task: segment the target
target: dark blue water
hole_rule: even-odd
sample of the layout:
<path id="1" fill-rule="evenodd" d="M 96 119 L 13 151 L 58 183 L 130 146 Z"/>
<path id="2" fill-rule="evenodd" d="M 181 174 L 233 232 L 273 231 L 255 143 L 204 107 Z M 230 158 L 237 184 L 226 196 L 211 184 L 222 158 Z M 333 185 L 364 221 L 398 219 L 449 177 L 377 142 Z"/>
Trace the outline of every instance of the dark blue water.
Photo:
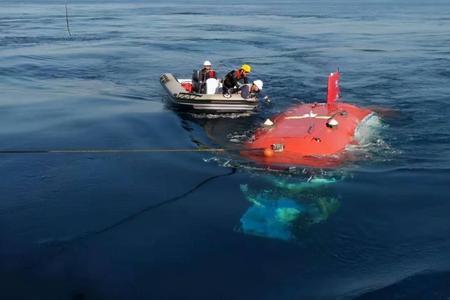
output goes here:
<path id="1" fill-rule="evenodd" d="M 450 99 L 450 3 L 398 1 L 227 1 L 226 5 L 220 1 L 96 2 L 69 1 L 71 39 L 66 30 L 64 1 L 24 3 L 4 2 L 0 3 L 0 149 L 106 149 L 226 147 L 238 146 L 263 119 L 302 101 L 321 101 L 325 96 L 326 75 L 339 67 L 342 74 L 341 87 L 345 101 L 377 108 L 379 120 L 366 132 L 372 136 L 345 166 L 332 170 L 297 168 L 285 173 L 258 169 L 233 153 L 179 152 L 103 154 L 1 154 L 0 159 L 0 289 L 2 299 L 448 299 L 450 295 L 450 129 L 448 104 Z M 274 100 L 254 116 L 234 118 L 181 114 L 168 107 L 158 77 L 168 71 L 184 78 L 205 59 L 211 60 L 221 74 L 245 62 L 254 66 L 253 79 L 265 80 L 265 93 Z"/>

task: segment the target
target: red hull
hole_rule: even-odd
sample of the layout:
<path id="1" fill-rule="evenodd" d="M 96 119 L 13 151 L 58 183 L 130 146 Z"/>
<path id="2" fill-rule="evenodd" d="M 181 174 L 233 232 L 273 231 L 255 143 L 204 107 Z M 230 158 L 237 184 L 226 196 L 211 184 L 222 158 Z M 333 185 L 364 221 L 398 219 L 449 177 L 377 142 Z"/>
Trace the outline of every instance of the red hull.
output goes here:
<path id="1" fill-rule="evenodd" d="M 264 165 L 284 165 L 295 166 L 302 165 L 320 167 L 333 166 L 341 162 L 341 155 L 347 146 L 355 143 L 355 134 L 358 126 L 373 111 L 341 102 L 306 104 L 298 105 L 275 117 L 273 124 L 257 130 L 253 139 L 246 144 L 246 150 L 241 152 L 243 156 Z"/>

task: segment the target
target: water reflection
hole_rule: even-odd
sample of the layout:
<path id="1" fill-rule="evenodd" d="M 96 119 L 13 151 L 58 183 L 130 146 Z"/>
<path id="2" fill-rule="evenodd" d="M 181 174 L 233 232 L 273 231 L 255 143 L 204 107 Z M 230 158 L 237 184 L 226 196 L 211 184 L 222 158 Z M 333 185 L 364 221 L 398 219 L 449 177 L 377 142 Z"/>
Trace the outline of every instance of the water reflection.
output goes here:
<path id="1" fill-rule="evenodd" d="M 190 135 L 193 142 L 198 145 L 198 141 L 202 140 L 203 145 L 221 146 L 228 151 L 218 156 L 204 158 L 204 162 L 212 162 L 223 167 L 240 169 L 239 170 L 250 173 L 249 182 L 240 185 L 240 190 L 244 196 L 251 204 L 241 217 L 238 225 L 235 229 L 240 232 L 247 234 L 290 241 L 299 240 L 304 232 L 314 225 L 325 221 L 339 208 L 340 203 L 332 190 L 332 185 L 344 177 L 342 172 L 318 169 L 304 169 L 300 167 L 282 168 L 259 166 L 244 160 L 238 155 L 243 143 L 251 136 L 252 130 L 259 121 L 258 117 L 229 119 L 225 117 L 221 118 L 194 118 L 190 115 L 180 114 L 182 121 Z M 202 131 L 206 135 L 201 139 Z"/>
<path id="2" fill-rule="evenodd" d="M 340 204 L 336 196 L 334 196 L 330 188 L 337 180 L 336 178 L 312 177 L 301 182 L 300 179 L 286 178 L 270 175 L 263 175 L 262 180 L 252 184 L 241 184 L 240 188 L 245 198 L 252 204 L 242 216 L 237 231 L 248 234 L 290 241 L 294 241 L 298 239 L 303 232 L 315 224 L 321 223 L 329 218 L 339 208 Z"/>

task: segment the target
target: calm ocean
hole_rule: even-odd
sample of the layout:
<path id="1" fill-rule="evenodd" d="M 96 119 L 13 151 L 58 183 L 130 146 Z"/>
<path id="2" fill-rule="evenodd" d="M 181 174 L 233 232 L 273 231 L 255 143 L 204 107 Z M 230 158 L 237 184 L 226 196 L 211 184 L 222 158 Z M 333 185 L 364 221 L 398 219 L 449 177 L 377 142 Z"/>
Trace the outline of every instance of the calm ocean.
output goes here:
<path id="1" fill-rule="evenodd" d="M 344 101 L 374 108 L 382 113 L 361 135 L 368 138 L 362 146 L 351 150 L 353 159 L 337 169 L 294 168 L 287 172 L 266 171 L 231 153 L 196 152 L 32 154 L 16 153 L 0 154 L 0 299 L 450 299 L 450 1 L 349 1 L 256 1 L 69 1 L 68 10 L 71 38 L 66 27 L 64 0 L 58 1 L 1 1 L 0 6 L 0 150 L 41 149 L 107 149 L 239 147 L 265 119 L 298 103 L 324 100 L 327 74 L 339 68 L 341 72 L 341 88 Z M 263 79 L 265 93 L 273 100 L 254 115 L 220 117 L 212 115 L 179 113 L 169 106 L 158 77 L 167 71 L 186 78 L 208 58 L 221 75 L 245 62 L 254 67 L 251 79 Z"/>

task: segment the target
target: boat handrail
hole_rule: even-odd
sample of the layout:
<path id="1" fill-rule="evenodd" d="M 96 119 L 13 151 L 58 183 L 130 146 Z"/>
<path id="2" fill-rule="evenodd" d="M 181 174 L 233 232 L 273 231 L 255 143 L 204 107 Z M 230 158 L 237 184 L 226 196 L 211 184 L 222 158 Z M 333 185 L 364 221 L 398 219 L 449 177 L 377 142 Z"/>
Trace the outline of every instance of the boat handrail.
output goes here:
<path id="1" fill-rule="evenodd" d="M 197 97 L 201 97 L 205 94 L 196 93 L 182 92 L 181 92 L 177 94 L 180 95 L 184 95 Z"/>

